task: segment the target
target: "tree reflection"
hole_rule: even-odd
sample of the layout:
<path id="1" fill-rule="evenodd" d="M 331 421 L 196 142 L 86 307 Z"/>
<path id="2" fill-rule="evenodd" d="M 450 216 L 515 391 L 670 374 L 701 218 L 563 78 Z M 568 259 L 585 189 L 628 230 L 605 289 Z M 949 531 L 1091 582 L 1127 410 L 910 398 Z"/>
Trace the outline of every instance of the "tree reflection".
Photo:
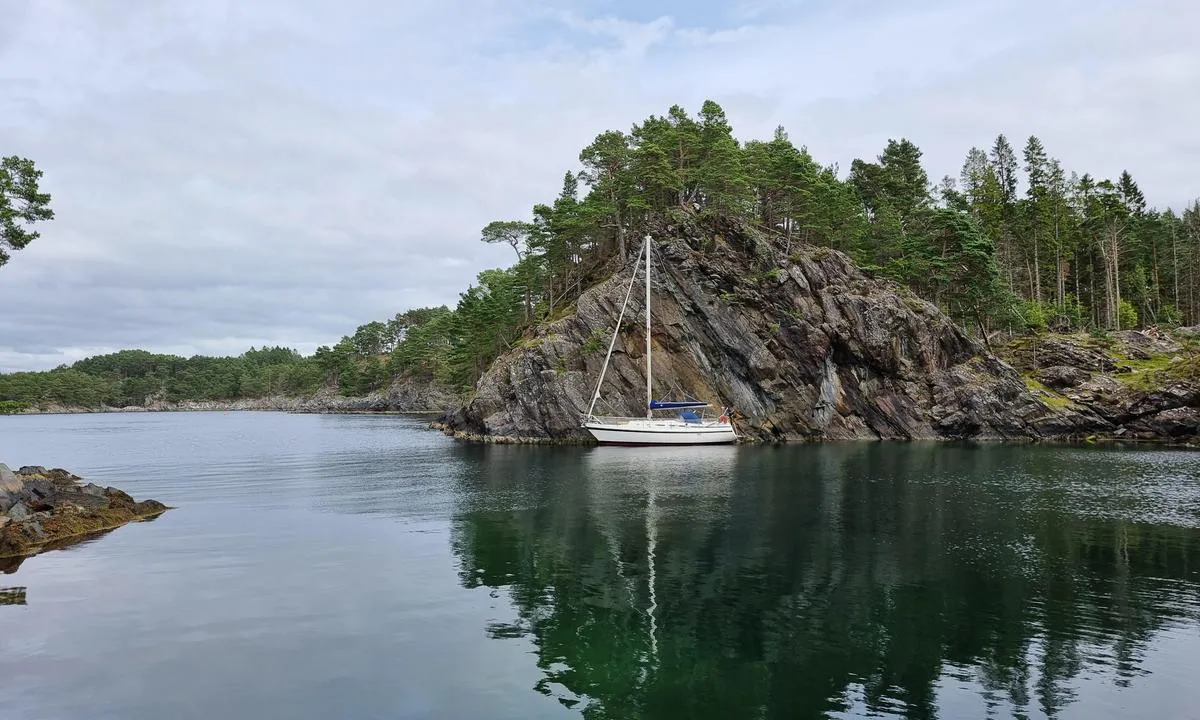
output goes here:
<path id="1" fill-rule="evenodd" d="M 1106 664 L 1119 684 L 1134 679 L 1157 630 L 1200 623 L 1196 596 L 1200 532 L 1186 527 L 1097 517 L 1079 512 L 1059 478 L 1064 452 L 1032 448 L 858 445 L 812 447 L 634 450 L 603 448 L 569 451 L 486 448 L 463 479 L 453 539 L 463 586 L 504 589 L 520 619 L 488 628 L 493 638 L 531 637 L 544 677 L 535 689 L 579 704 L 584 717 L 815 717 L 856 708 L 915 717 L 937 716 L 939 680 L 951 676 L 970 683 L 997 713 L 1056 715 L 1076 698 L 1073 680 L 1094 665 Z"/>

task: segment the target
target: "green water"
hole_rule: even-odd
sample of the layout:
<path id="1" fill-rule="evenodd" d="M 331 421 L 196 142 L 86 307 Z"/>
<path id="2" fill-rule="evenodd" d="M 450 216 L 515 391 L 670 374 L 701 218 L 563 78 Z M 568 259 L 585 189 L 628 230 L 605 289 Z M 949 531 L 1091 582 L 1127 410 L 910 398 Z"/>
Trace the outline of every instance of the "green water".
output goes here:
<path id="1" fill-rule="evenodd" d="M 0 587 L 24 587 L 19 603 L 0 608 L 0 718 L 373 717 L 807 718 L 812 717 L 1200 717 L 1200 455 L 1185 452 L 1062 447 L 857 444 L 798 447 L 620 448 L 479 447 L 454 443 L 408 419 L 204 413 L 126 417 L 0 418 L 0 453 L 17 462 L 51 462 L 179 507 L 156 521 L 122 529 L 88 544 L 31 559 L 0 579 Z"/>

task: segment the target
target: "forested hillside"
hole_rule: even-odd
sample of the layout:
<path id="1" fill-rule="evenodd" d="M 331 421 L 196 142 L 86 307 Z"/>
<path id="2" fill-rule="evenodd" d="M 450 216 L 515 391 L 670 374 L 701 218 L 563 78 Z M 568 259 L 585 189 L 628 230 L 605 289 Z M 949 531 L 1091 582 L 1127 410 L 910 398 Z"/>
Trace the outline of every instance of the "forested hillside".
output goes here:
<path id="1" fill-rule="evenodd" d="M 450 312 L 446 307 L 410 310 L 387 321 L 374 321 L 363 325 L 332 347 L 322 347 L 309 357 L 287 347 L 252 348 L 238 357 L 184 357 L 129 350 L 89 358 L 50 371 L 0 374 L 0 412 L 18 411 L 26 407 L 53 405 L 83 408 L 141 406 L 148 402 L 219 401 L 312 394 L 324 387 L 336 387 L 343 396 L 358 396 L 380 389 L 392 379 L 406 373 L 419 372 L 421 364 L 405 362 L 413 344 L 405 341 L 410 331 L 419 342 L 421 324 Z"/>
<path id="2" fill-rule="evenodd" d="M 770 140 L 737 141 L 721 107 L 709 100 L 693 118 L 678 105 L 625 131 L 604 131 L 580 153 L 581 170 L 568 171 L 557 199 L 533 207 L 530 219 L 495 220 L 483 229 L 482 241 L 511 245 L 517 261 L 510 269 L 483 271 L 453 311 L 423 329 L 396 367 L 421 370 L 468 391 L 491 361 L 519 340 L 527 325 L 566 313 L 579 293 L 603 275 L 610 262 L 634 252 L 648 217 L 681 214 L 736 216 L 775 236 L 784 250 L 801 243 L 843 250 L 873 274 L 901 282 L 940 307 L 974 333 L 1086 330 L 1098 333 L 1150 324 L 1200 323 L 1200 201 L 1180 212 L 1150 207 L 1129 171 L 1112 181 L 1066 170 L 1034 136 L 1026 139 L 1020 161 L 1010 141 L 1001 135 L 987 149 L 969 148 L 960 174 L 931 184 L 918 147 L 908 139 L 890 140 L 875 160 L 853 160 L 847 174 L 815 160 L 803 146 L 797 147 L 781 126 Z"/>
<path id="3" fill-rule="evenodd" d="M 496 220 L 482 229 L 481 240 L 511 246 L 516 260 L 510 268 L 484 270 L 453 308 L 414 309 L 386 321 L 372 322 L 307 358 L 282 348 L 253 350 L 237 358 L 181 358 L 131 351 L 93 358 L 50 372 L 0 376 L 0 401 L 31 403 L 54 401 L 69 405 L 138 404 L 150 395 L 171 399 L 216 399 L 310 392 L 327 383 L 350 395 L 371 391 L 402 375 L 469 392 L 496 356 L 517 344 L 530 326 L 569 312 L 576 297 L 634 251 L 648 220 L 681 214 L 733 216 L 773 235 L 784 250 L 803 244 L 840 249 L 873 274 L 903 283 L 984 339 L 997 331 L 1086 330 L 1098 333 L 1144 325 L 1200 324 L 1200 201 L 1180 211 L 1150 206 L 1129 171 L 1109 180 L 1064 168 L 1034 136 L 1024 141 L 1020 155 L 1005 136 L 967 152 L 960 174 L 932 183 L 918 147 L 908 139 L 891 139 L 874 160 L 854 160 L 846 173 L 817 161 L 780 127 L 771 139 L 738 141 L 720 105 L 708 100 L 694 117 L 677 105 L 624 131 L 601 132 L 579 155 L 580 168 L 568 170 L 557 198 L 534 206 L 528 218 Z"/>

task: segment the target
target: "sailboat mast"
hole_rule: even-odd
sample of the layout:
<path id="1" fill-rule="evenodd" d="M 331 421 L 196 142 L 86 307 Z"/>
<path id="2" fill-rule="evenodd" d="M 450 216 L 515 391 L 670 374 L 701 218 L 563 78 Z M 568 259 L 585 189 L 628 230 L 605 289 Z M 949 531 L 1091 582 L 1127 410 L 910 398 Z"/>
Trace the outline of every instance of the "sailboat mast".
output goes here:
<path id="1" fill-rule="evenodd" d="M 621 328 L 624 315 L 629 306 L 633 288 L 636 284 L 636 270 L 641 261 L 641 253 L 645 253 L 645 246 L 639 252 L 639 257 L 635 260 L 633 272 L 631 272 L 626 294 L 613 331 L 604 361 L 587 414 L 588 419 L 593 417 L 595 406 L 600 398 L 600 390 Z"/>
<path id="2" fill-rule="evenodd" d="M 651 269 L 650 261 L 651 245 L 651 238 L 648 234 L 645 239 L 645 255 L 646 265 L 645 270 L 646 280 L 646 295 L 645 299 L 646 309 L 646 348 L 647 380 L 646 417 L 651 419 L 652 383 L 651 333 L 651 307 L 650 303 L 651 281 L 650 273 Z"/>

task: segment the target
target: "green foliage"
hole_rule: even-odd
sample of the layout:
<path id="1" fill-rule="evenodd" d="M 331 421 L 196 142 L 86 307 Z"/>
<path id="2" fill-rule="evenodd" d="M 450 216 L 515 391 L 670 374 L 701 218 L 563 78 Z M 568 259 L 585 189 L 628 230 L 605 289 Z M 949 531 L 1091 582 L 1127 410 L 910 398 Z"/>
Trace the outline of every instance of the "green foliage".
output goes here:
<path id="1" fill-rule="evenodd" d="M 1182 325 L 1182 315 L 1178 308 L 1173 304 L 1166 304 L 1161 309 L 1158 316 L 1159 323 L 1169 328 L 1174 328 Z"/>
<path id="2" fill-rule="evenodd" d="M 633 157 L 630 138 L 617 130 L 602 133 L 588 146 L 581 151 L 579 159 L 583 166 L 578 178 L 592 187 L 586 202 L 580 209 L 576 200 L 577 184 L 567 179 L 554 215 L 547 206 L 541 214 L 547 225 L 558 222 L 557 232 L 552 229 L 542 237 L 559 241 L 553 248 L 559 250 L 555 255 L 561 256 L 563 247 L 577 243 L 585 225 L 579 221 L 585 217 L 603 237 L 605 244 L 615 247 L 617 255 L 623 259 L 628 255 L 625 222 L 631 215 L 635 206 L 642 204 L 637 197 L 637 186 L 632 171 Z M 548 258 L 552 267 L 561 268 L 563 263 L 560 258 Z M 550 255 L 552 249 L 548 243 L 545 247 Z M 535 208 L 535 217 L 540 214 Z M 569 172 L 567 178 L 574 178 Z"/>
<path id="3" fill-rule="evenodd" d="M 878 158 L 878 163 L 870 163 L 857 159 L 851 164 L 850 184 L 856 189 L 869 217 L 876 217 L 883 213 L 891 214 L 899 224 L 904 225 L 927 209 L 930 204 L 928 177 L 920 162 L 921 152 L 911 141 L 904 139 L 898 140 L 888 140 L 884 151 Z"/>
<path id="4" fill-rule="evenodd" d="M 738 142 L 734 137 L 723 109 L 716 102 L 705 100 L 699 114 L 699 131 L 698 154 L 694 175 L 694 180 L 700 202 L 714 210 L 726 213 L 742 213 L 749 206 L 750 194 L 750 181 L 745 169 L 744 157 Z"/>
<path id="5" fill-rule="evenodd" d="M 0 266 L 5 265 L 10 258 L 9 251 L 21 250 L 39 237 L 39 233 L 30 228 L 35 223 L 52 219 L 54 214 L 50 207 L 51 196 L 40 191 L 39 181 L 43 174 L 31 160 L 15 156 L 0 158 Z"/>
<path id="6" fill-rule="evenodd" d="M 1115 378 L 1124 384 L 1146 391 L 1150 391 L 1160 388 L 1174 377 L 1178 377 L 1178 370 L 1186 368 L 1186 361 L 1183 361 L 1171 354 L 1155 355 L 1146 359 L 1135 359 L 1123 358 L 1119 364 L 1129 371 L 1116 374 Z M 1191 358 L 1194 363 L 1196 355 Z"/>
<path id="7" fill-rule="evenodd" d="M 288 347 L 251 348 L 239 357 L 182 357 L 131 350 L 93 357 L 47 372 L 0 374 L 0 402 L 19 402 L 31 405 L 54 404 L 84 408 L 138 406 L 150 401 L 223 400 L 310 394 L 325 386 L 336 387 L 342 395 L 359 396 L 384 387 L 396 376 L 412 376 L 428 380 L 440 379 L 446 371 L 452 335 L 450 329 L 455 313 L 445 307 L 417 308 L 396 315 L 391 321 L 366 323 L 331 347 L 322 345 L 309 358 Z"/>
<path id="8" fill-rule="evenodd" d="M 1118 329 L 1128 329 L 1138 327 L 1139 320 L 1137 311 L 1131 303 L 1126 300 L 1121 300 L 1119 305 L 1118 318 Z"/>
<path id="9" fill-rule="evenodd" d="M 597 330 L 590 335 L 581 346 L 580 351 L 583 356 L 590 356 L 603 352 L 607 349 L 606 338 L 611 336 L 611 330 L 603 331 Z"/>
<path id="10" fill-rule="evenodd" d="M 992 321 L 1006 314 L 1013 303 L 1002 283 L 992 241 L 969 215 L 948 208 L 912 210 L 907 231 L 896 226 L 891 248 L 877 248 L 876 261 L 886 275 L 908 285 L 922 297 L 940 305 L 962 323 L 983 329 Z M 880 205 L 882 217 L 899 219 L 892 213 L 890 203 L 884 200 Z"/>
<path id="11" fill-rule="evenodd" d="M 175 402 L 186 400 L 229 400 L 238 398 L 310 392 L 316 389 L 320 377 L 310 368 L 310 362 L 289 348 L 252 349 L 239 357 L 218 357 L 194 356 L 190 358 L 131 350 L 88 358 L 47 372 L 29 372 L 0 375 L 0 401 L 13 401 L 36 405 L 55 404 L 74 407 L 126 406 L 141 405 L 153 399 Z"/>
<path id="12" fill-rule="evenodd" d="M 1027 375 L 1022 375 L 1026 385 L 1033 394 L 1042 402 L 1049 407 L 1055 409 L 1062 409 L 1067 407 L 1072 403 L 1069 399 L 1046 386 L 1039 381 Z"/>
<path id="13" fill-rule="evenodd" d="M 1087 310 L 1073 293 L 1066 293 L 1062 305 L 1058 307 L 1055 317 L 1058 321 L 1059 329 L 1064 330 L 1076 330 L 1085 328 L 1088 324 L 1088 317 Z"/>
<path id="14" fill-rule="evenodd" d="M 454 312 L 447 316 L 445 355 L 437 377 L 449 386 L 461 391 L 469 391 L 494 359 L 511 346 L 520 335 L 525 323 L 522 300 L 524 288 L 522 282 L 523 271 L 518 268 L 513 270 L 488 270 L 479 274 L 478 283 L 460 295 L 460 300 Z"/>
<path id="15" fill-rule="evenodd" d="M 493 244 L 502 243 L 510 245 L 520 260 L 528 251 L 528 244 L 530 236 L 534 229 L 531 223 L 516 221 L 493 221 L 482 229 L 482 241 Z"/>
<path id="16" fill-rule="evenodd" d="M 381 354 L 389 350 L 392 342 L 387 324 L 377 321 L 373 321 L 357 328 L 351 339 L 355 353 L 361 356 L 372 356 Z"/>
<path id="17" fill-rule="evenodd" d="M 389 376 L 410 376 L 425 380 L 434 380 L 443 372 L 450 343 L 450 326 L 453 313 L 445 306 L 421 313 L 419 321 L 409 325 L 402 339 L 390 353 L 386 367 Z"/>
<path id="18" fill-rule="evenodd" d="M 1024 301 L 1024 322 L 1026 329 L 1037 332 L 1045 331 L 1048 327 L 1048 315 L 1046 307 L 1042 303 L 1035 301 Z"/>
<path id="19" fill-rule="evenodd" d="M 751 284 L 756 285 L 766 282 L 777 283 L 781 276 L 781 270 L 777 267 L 772 267 L 760 273 L 746 276 L 746 280 Z"/>
<path id="20" fill-rule="evenodd" d="M 16 414 L 30 407 L 30 403 L 15 401 L 0 401 L 0 415 L 11 414 Z"/>

